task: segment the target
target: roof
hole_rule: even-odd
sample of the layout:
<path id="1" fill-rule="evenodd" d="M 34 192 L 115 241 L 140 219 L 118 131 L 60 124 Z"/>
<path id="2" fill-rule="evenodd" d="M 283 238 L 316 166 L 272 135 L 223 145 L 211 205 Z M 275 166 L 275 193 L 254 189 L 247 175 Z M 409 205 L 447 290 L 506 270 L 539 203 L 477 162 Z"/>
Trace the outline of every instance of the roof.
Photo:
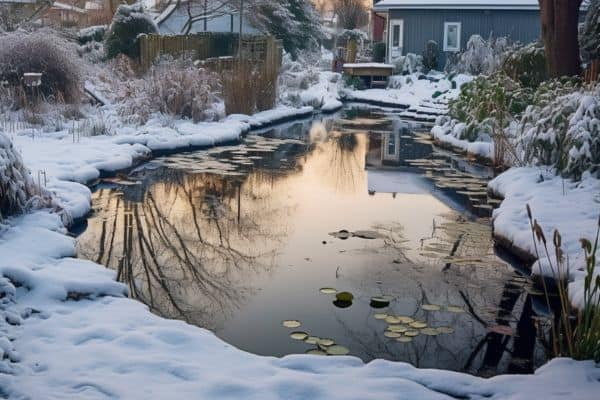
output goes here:
<path id="1" fill-rule="evenodd" d="M 382 0 L 373 7 L 376 10 L 382 11 L 390 9 L 496 9 L 519 10 L 539 10 L 539 0 Z"/>

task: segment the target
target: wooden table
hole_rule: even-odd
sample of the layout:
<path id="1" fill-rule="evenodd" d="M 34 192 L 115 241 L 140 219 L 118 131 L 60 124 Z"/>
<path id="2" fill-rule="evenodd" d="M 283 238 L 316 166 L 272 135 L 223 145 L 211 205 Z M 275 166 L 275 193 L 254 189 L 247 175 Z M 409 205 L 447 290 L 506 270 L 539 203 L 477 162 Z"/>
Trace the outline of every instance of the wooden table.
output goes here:
<path id="1" fill-rule="evenodd" d="M 349 63 L 343 65 L 343 71 L 345 75 L 359 77 L 367 80 L 369 82 L 366 82 L 368 87 L 373 87 L 373 84 L 381 84 L 385 85 L 387 82 L 387 77 L 393 75 L 394 65 L 381 63 L 355 63 L 347 64 Z"/>

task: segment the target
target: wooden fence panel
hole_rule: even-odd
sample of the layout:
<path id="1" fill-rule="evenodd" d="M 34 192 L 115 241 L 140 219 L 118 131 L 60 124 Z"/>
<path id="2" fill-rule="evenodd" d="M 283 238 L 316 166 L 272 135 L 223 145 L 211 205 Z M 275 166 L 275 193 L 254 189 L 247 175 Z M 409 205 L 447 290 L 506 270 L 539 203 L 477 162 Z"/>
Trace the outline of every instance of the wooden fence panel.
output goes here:
<path id="1" fill-rule="evenodd" d="M 600 59 L 598 59 L 593 61 L 589 67 L 584 71 L 584 79 L 586 83 L 590 83 L 599 81 L 600 75 Z"/>

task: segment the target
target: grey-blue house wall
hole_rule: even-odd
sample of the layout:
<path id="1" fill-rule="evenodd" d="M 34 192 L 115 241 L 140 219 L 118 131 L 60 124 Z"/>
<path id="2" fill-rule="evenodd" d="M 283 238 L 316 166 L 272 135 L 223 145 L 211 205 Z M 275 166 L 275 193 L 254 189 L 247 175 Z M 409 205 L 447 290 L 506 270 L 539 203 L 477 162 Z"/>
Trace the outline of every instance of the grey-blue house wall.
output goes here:
<path id="1" fill-rule="evenodd" d="M 465 49 L 467 42 L 472 35 L 479 34 L 486 40 L 492 33 L 495 37 L 504 36 L 508 37 L 513 41 L 528 43 L 541 37 L 540 15 L 538 10 L 409 10 L 390 10 L 389 19 L 404 19 L 404 41 L 403 54 L 411 53 L 422 54 L 429 39 L 437 42 L 440 50 L 439 59 L 439 69 L 443 68 L 446 62 L 447 54 L 443 52 L 444 22 L 461 22 L 461 51 Z"/>

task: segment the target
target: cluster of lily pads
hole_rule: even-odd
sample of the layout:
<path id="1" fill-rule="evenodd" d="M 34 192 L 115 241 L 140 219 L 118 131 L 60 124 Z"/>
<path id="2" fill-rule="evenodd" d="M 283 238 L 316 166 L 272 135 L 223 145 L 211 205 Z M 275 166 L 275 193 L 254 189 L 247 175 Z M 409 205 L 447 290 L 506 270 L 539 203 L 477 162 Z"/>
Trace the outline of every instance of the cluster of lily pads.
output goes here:
<path id="1" fill-rule="evenodd" d="M 442 156 L 435 158 L 429 158 L 409 160 L 409 164 L 425 171 L 425 176 L 434 181 L 434 185 L 438 188 L 452 190 L 458 194 L 466 196 L 474 209 L 485 215 L 490 215 L 492 210 L 500 204 L 501 200 L 489 196 L 487 188 L 487 179 L 465 172 L 453 168 L 450 161 Z"/>
<path id="2" fill-rule="evenodd" d="M 292 331 L 289 336 L 294 340 L 301 341 L 309 345 L 316 346 L 306 351 L 306 354 L 326 356 L 340 356 L 349 354 L 349 349 L 341 345 L 335 343 L 334 339 L 326 338 L 322 338 L 315 336 L 309 335 L 309 333 L 302 331 Z M 285 328 L 296 329 L 301 327 L 301 322 L 297 320 L 285 320 L 281 323 Z"/>
<path id="3" fill-rule="evenodd" d="M 393 339 L 401 343 L 409 343 L 416 337 L 420 335 L 435 336 L 442 334 L 450 334 L 454 332 L 454 328 L 445 326 L 437 327 L 429 326 L 427 322 L 422 320 L 418 320 L 409 316 L 384 313 L 377 313 L 373 315 L 376 320 L 380 320 L 388 324 L 384 332 L 384 336 L 388 338 Z M 461 313 L 465 311 L 461 308 L 456 306 L 449 306 L 443 307 L 432 304 L 425 304 L 420 307 L 426 311 L 444 311 L 456 313 Z"/>

